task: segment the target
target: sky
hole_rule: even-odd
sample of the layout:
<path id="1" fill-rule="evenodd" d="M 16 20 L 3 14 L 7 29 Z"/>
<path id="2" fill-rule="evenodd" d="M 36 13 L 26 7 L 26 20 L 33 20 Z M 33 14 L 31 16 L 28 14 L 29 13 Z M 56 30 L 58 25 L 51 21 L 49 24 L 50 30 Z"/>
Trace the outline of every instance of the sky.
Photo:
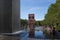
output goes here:
<path id="1" fill-rule="evenodd" d="M 28 14 L 35 14 L 35 20 L 44 20 L 45 18 L 44 19 L 46 12 L 47 14 L 48 8 L 49 8 L 51 4 L 56 3 L 56 0 L 20 0 L 20 18 L 24 19 L 28 19 Z"/>

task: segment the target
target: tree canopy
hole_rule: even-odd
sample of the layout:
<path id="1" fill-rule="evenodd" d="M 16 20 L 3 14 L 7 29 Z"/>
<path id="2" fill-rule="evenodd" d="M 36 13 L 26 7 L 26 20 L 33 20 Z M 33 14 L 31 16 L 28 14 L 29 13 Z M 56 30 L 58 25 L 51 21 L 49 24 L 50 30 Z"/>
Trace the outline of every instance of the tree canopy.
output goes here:
<path id="1" fill-rule="evenodd" d="M 52 25 L 56 24 L 60 24 L 60 0 L 56 0 L 56 3 L 55 4 L 51 4 L 46 15 L 45 16 L 45 20 L 46 24 L 51 24 L 49 25 L 54 24 Z"/>

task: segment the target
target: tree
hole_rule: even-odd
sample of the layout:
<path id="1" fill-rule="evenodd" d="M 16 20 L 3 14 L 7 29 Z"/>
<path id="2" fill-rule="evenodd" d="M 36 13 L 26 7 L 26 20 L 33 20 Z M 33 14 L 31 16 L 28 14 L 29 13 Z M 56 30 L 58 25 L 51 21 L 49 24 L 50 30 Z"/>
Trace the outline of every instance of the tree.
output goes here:
<path id="1" fill-rule="evenodd" d="M 45 16 L 45 21 L 46 23 L 44 24 L 48 24 L 53 25 L 51 24 L 55 25 L 60 24 L 60 0 L 57 0 L 55 4 L 51 4 L 51 5 L 48 10 L 48 12 Z"/>
<path id="2" fill-rule="evenodd" d="M 25 19 L 21 19 L 21 26 L 27 26 L 28 25 L 28 21 Z"/>

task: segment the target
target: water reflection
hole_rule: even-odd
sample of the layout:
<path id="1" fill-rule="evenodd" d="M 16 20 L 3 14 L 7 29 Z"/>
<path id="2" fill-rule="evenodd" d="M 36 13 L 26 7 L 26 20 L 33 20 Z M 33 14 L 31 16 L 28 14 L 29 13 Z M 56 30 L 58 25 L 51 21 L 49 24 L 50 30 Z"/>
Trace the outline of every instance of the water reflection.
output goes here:
<path id="1" fill-rule="evenodd" d="M 35 36 L 32 38 L 35 38 L 44 39 L 44 35 L 42 31 L 35 31 Z M 26 31 L 26 33 L 21 33 L 20 36 L 20 40 L 27 40 L 28 37 L 29 39 L 29 35 Z"/>
<path id="2" fill-rule="evenodd" d="M 35 38 L 40 39 L 44 39 L 45 38 L 44 34 L 42 30 L 42 27 L 38 28 L 35 28 L 35 32 L 34 35 L 35 33 L 34 37 L 31 38 L 34 38 L 37 39 Z M 26 31 L 20 34 L 20 40 L 28 40 L 26 39 L 31 37 L 29 37 L 29 33 Z"/>
<path id="3" fill-rule="evenodd" d="M 43 28 L 41 27 L 37 27 L 36 26 L 35 31 L 34 35 L 35 33 L 34 37 L 29 37 L 29 32 L 27 31 L 23 31 L 25 32 L 20 33 L 20 40 L 27 40 L 28 38 L 33 39 L 31 38 L 38 39 L 52 39 L 50 38 L 54 39 L 52 38 L 56 39 L 60 39 L 60 34 L 59 36 L 60 33 L 56 32 L 56 35 L 52 36 L 53 35 L 47 35 L 49 34 L 45 35 L 43 32 Z M 56 36 L 57 36 L 57 37 L 56 38 Z"/>
<path id="4" fill-rule="evenodd" d="M 42 31 L 35 31 L 35 38 L 37 38 L 44 39 L 44 35 Z"/>

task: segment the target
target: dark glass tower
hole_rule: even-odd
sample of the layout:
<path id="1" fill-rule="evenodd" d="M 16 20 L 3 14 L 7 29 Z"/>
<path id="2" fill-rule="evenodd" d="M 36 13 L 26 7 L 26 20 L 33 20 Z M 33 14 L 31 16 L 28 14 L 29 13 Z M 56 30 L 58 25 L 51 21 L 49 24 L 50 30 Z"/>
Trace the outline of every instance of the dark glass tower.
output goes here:
<path id="1" fill-rule="evenodd" d="M 16 32 L 20 30 L 20 0 L 0 0 L 0 33 L 11 33 Z"/>

